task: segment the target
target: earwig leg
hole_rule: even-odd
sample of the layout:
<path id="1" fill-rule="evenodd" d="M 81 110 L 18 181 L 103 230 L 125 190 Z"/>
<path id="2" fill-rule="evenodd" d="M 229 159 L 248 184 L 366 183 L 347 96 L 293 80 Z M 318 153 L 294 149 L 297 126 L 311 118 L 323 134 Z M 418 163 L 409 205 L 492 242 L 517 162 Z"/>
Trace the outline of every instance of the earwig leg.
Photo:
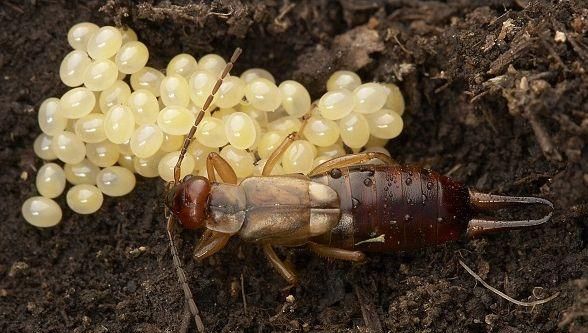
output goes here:
<path id="1" fill-rule="evenodd" d="M 198 331 L 202 333 L 205 331 L 204 325 L 201 318 L 192 293 L 188 284 L 187 279 L 180 260 L 173 238 L 173 233 L 174 223 L 173 216 L 170 214 L 167 221 L 167 232 L 169 240 L 172 257 L 177 276 L 184 293 L 184 296 L 189 308 L 191 313 L 194 318 Z"/>
<path id="2" fill-rule="evenodd" d="M 325 257 L 341 260 L 344 260 L 356 262 L 363 262 L 365 259 L 365 254 L 360 251 L 352 251 L 336 248 L 330 247 L 312 242 L 308 242 L 307 244 L 310 249 L 314 252 L 320 256 Z"/>
<path id="3" fill-rule="evenodd" d="M 363 152 L 365 153 L 352 154 L 339 157 L 330 160 L 323 163 L 319 165 L 309 173 L 309 176 L 313 176 L 321 173 L 329 171 L 335 168 L 341 168 L 349 166 L 367 163 L 369 161 L 375 159 L 379 160 L 383 162 L 387 165 L 398 165 L 398 163 L 390 157 L 383 153 L 379 152 Z"/>
<path id="4" fill-rule="evenodd" d="M 180 181 L 181 164 L 186 153 L 189 145 L 196 132 L 197 127 L 203 118 L 205 113 L 212 103 L 214 97 L 223 82 L 224 78 L 228 75 L 234 64 L 240 55 L 243 49 L 237 48 L 234 52 L 231 58 L 220 75 L 213 88 L 210 94 L 207 98 L 204 104 L 197 115 L 194 123 L 189 132 L 186 136 L 183 143 L 176 165 L 174 168 L 174 178 L 176 184 Z"/>
<path id="5" fill-rule="evenodd" d="M 208 229 L 206 229 L 201 239 L 195 248 L 193 255 L 194 259 L 198 260 L 202 260 L 216 253 L 225 247 L 231 235 Z"/>
<path id="6" fill-rule="evenodd" d="M 262 176 L 270 176 L 275 165 L 281 161 L 283 155 L 288 148 L 292 143 L 300 138 L 299 132 L 300 134 L 306 125 L 307 121 L 310 117 L 310 111 L 312 110 L 312 106 L 311 108 L 302 118 L 302 123 L 300 128 L 298 131 L 290 133 L 282 142 L 272 153 L 268 158 L 266 163 L 262 171 Z"/>
<path id="7" fill-rule="evenodd" d="M 470 203 L 473 208 L 479 211 L 497 210 L 518 205 L 542 205 L 549 208 L 549 212 L 543 217 L 539 219 L 515 220 L 507 221 L 503 220 L 481 219 L 471 219 L 468 224 L 467 231 L 468 237 L 473 238 L 483 234 L 512 229 L 519 229 L 527 227 L 536 226 L 545 223 L 552 217 L 554 207 L 552 203 L 545 199 L 534 197 L 526 197 L 504 196 L 481 193 L 469 190 Z"/>
<path id="8" fill-rule="evenodd" d="M 270 244 L 263 244 L 262 247 L 266 255 L 270 262 L 281 276 L 291 285 L 297 284 L 298 280 L 295 273 L 283 263 L 281 259 L 279 258 Z"/>
<path id="9" fill-rule="evenodd" d="M 209 180 L 212 182 L 216 182 L 215 170 L 218 173 L 223 182 L 230 184 L 237 184 L 238 179 L 233 169 L 225 159 L 221 157 L 218 153 L 212 152 L 207 156 L 206 166 Z"/>

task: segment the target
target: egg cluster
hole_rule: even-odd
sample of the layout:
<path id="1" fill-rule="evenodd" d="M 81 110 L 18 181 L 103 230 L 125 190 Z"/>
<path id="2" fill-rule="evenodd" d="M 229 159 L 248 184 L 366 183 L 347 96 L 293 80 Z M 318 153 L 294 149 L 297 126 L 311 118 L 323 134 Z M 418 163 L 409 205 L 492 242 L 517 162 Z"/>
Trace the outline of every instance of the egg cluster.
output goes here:
<path id="1" fill-rule="evenodd" d="M 132 191 L 136 183 L 135 174 L 145 177 L 160 177 L 166 181 L 173 181 L 173 170 L 184 140 L 226 64 L 223 58 L 215 54 L 208 54 L 197 60 L 189 54 L 180 54 L 171 59 L 164 72 L 147 66 L 149 55 L 147 47 L 138 40 L 134 30 L 84 23 L 75 24 L 68 32 L 68 41 L 73 49 L 62 61 L 59 73 L 62 83 L 72 88 L 59 98 L 52 97 L 45 100 L 38 109 L 38 121 L 42 132 L 34 142 L 34 152 L 45 161 L 59 160 L 63 165 L 51 162 L 43 165 L 37 173 L 36 184 L 40 196 L 29 198 L 22 206 L 22 214 L 28 222 L 39 227 L 50 227 L 60 222 L 62 214 L 60 207 L 53 199 L 62 194 L 68 182 L 74 185 L 66 192 L 67 205 L 78 214 L 91 214 L 101 207 L 104 195 L 116 197 L 125 195 Z M 288 80 L 276 85 L 274 77 L 267 70 L 252 68 L 237 76 L 227 75 L 199 126 L 181 166 L 181 177 L 190 174 L 207 176 L 205 162 L 209 153 L 217 152 L 231 165 L 240 179 L 260 174 L 269 156 L 290 133 L 302 129 L 300 136 L 286 151 L 280 163 L 275 166 L 272 174 L 308 173 L 316 166 L 332 158 L 363 150 L 387 152 L 383 147 L 388 140 L 399 135 L 403 127 L 404 100 L 397 86 L 392 84 L 362 83 L 358 75 L 350 71 L 337 71 L 327 81 L 327 92 L 317 101 L 313 101 L 305 87 L 296 81 Z M 303 127 L 303 115 L 309 115 Z"/>

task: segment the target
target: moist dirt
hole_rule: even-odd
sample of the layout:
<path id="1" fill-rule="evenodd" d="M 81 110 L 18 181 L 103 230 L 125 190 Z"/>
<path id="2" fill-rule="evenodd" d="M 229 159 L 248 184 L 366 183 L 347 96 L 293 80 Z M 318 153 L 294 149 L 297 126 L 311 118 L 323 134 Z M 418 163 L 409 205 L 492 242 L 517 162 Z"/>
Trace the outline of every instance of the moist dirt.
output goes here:
<path id="1" fill-rule="evenodd" d="M 69 50 L 66 39 L 67 28 L 80 21 L 131 26 L 151 50 L 150 66 L 163 69 L 174 54 L 188 52 L 198 57 L 211 51 L 228 57 L 237 45 L 245 50 L 234 71 L 263 66 L 279 80 L 294 79 L 304 84 L 315 98 L 323 93 L 327 76 L 339 68 L 357 71 L 363 79 L 398 83 L 406 97 L 405 132 L 387 145 L 394 158 L 403 163 L 421 165 L 449 175 L 483 192 L 546 196 L 557 206 L 552 221 L 538 228 L 501 234 L 408 253 L 372 255 L 364 265 L 325 261 L 302 249 L 280 251 L 296 268 L 302 283 L 291 290 L 266 262 L 260 249 L 234 239 L 221 253 L 201 263 L 191 261 L 191 250 L 199 235 L 184 231 L 176 240 L 206 327 L 213 332 L 588 332 L 587 216 L 588 208 L 588 7 L 586 1 L 400 1 L 247 1 L 227 0 L 191 3 L 187 1 L 29 1 L 4 0 L 0 5 L 0 198 L 2 233 L 0 237 L 0 332 L 194 332 L 172 264 L 166 239 L 161 194 L 164 187 L 160 179 L 139 179 L 136 190 L 122 198 L 107 198 L 98 213 L 84 217 L 67 210 L 63 195 L 58 201 L 65 210 L 61 225 L 45 231 L 26 224 L 20 214 L 22 201 L 35 194 L 34 177 L 42 161 L 35 157 L 31 146 L 39 132 L 35 110 L 46 97 L 60 96 L 67 90 L 58 77 L 59 62 Z M 458 264 L 463 260 L 488 283 L 518 300 L 532 301 L 560 293 L 554 300 L 532 307 L 518 307 L 484 288 Z"/>

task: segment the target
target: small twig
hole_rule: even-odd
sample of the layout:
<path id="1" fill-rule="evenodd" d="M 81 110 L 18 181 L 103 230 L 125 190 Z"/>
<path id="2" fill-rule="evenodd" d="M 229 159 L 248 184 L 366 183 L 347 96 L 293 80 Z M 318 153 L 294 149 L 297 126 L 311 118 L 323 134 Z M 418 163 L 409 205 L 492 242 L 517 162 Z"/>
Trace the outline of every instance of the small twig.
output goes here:
<path id="1" fill-rule="evenodd" d="M 373 333 L 384 332 L 376 310 L 374 308 L 373 304 L 366 297 L 363 291 L 359 286 L 353 285 L 358 301 L 359 301 L 363 319 L 365 324 L 368 331 Z"/>
<path id="2" fill-rule="evenodd" d="M 246 316 L 247 312 L 247 303 L 246 296 L 244 288 L 244 280 L 243 273 L 241 273 L 240 278 L 241 286 L 241 290 L 243 305 L 244 313 Z"/>
<path id="3" fill-rule="evenodd" d="M 458 259 L 459 262 L 462 267 L 479 282 L 485 287 L 496 294 L 505 299 L 511 302 L 520 306 L 530 307 L 546 303 L 557 297 L 560 294 L 557 292 L 553 295 L 547 298 L 540 300 L 529 302 L 525 302 L 519 301 L 509 296 L 495 288 L 491 286 L 487 283 L 478 275 L 462 261 Z"/>
<path id="4" fill-rule="evenodd" d="M 551 160 L 562 161 L 562 157 L 560 153 L 559 153 L 550 136 L 542 123 L 533 112 L 529 112 L 526 117 L 530 124 L 534 132 L 537 141 L 544 154 L 547 158 Z"/>

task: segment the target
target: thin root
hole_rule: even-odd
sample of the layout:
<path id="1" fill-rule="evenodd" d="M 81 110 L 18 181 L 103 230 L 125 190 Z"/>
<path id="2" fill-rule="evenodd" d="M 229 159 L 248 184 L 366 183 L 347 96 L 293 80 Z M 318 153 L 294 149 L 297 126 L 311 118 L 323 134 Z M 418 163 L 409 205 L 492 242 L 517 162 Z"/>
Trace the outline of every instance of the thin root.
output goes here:
<path id="1" fill-rule="evenodd" d="M 240 278 L 241 286 L 241 290 L 243 305 L 244 314 L 247 315 L 247 303 L 246 296 L 244 288 L 244 279 L 243 274 L 242 272 Z"/>
<path id="2" fill-rule="evenodd" d="M 491 286 L 487 283 L 478 275 L 462 261 L 458 259 L 459 262 L 462 267 L 479 282 L 485 287 L 496 294 L 505 299 L 511 302 L 520 306 L 530 307 L 546 303 L 552 300 L 558 296 L 560 292 L 557 292 L 553 295 L 547 298 L 535 301 L 529 302 L 525 302 L 519 301 L 509 296 L 495 288 Z"/>

